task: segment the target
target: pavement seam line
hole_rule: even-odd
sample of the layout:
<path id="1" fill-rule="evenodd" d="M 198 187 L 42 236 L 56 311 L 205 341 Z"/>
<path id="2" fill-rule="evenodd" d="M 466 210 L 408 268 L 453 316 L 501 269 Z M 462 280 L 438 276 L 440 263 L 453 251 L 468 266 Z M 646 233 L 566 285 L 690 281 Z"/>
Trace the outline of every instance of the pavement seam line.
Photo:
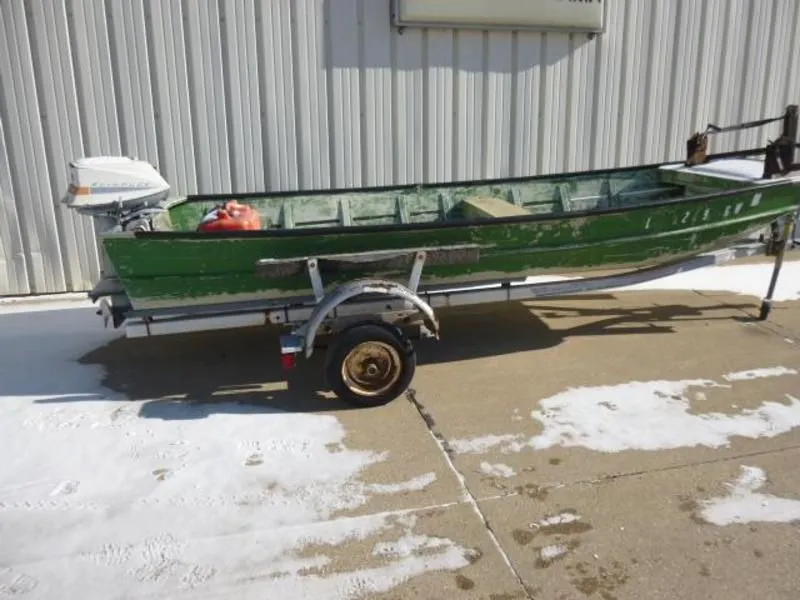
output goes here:
<path id="1" fill-rule="evenodd" d="M 649 470 L 631 471 L 623 472 L 592 479 L 584 479 L 568 482 L 545 484 L 540 487 L 550 490 L 569 488 L 575 486 L 613 483 L 618 480 L 637 477 L 645 475 L 661 473 L 708 465 L 730 462 L 789 451 L 800 450 L 800 444 L 779 448 L 739 454 L 732 456 L 667 466 Z M 519 491 L 479 498 L 479 502 L 486 502 L 505 499 L 522 495 Z"/>
<path id="2" fill-rule="evenodd" d="M 800 444 L 793 445 L 780 448 L 755 451 L 746 453 L 737 454 L 733 456 L 716 458 L 706 460 L 666 466 L 650 470 L 631 471 L 608 475 L 604 477 L 592 480 L 583 480 L 574 482 L 567 484 L 557 484 L 553 486 L 554 488 L 565 487 L 572 485 L 579 485 L 589 483 L 600 483 L 611 482 L 617 479 L 636 477 L 653 473 L 660 473 L 727 462 L 734 462 L 739 460 L 796 450 L 800 450 Z"/>
<path id="3" fill-rule="evenodd" d="M 496 549 L 517 581 L 525 596 L 529 600 L 533 598 L 530 594 L 524 581 L 497 537 L 486 516 L 481 509 L 477 499 L 468 487 L 464 476 L 455 465 L 452 458 L 452 452 L 446 439 L 436 428 L 435 421 L 428 410 L 419 400 L 415 389 L 409 388 L 406 392 L 406 397 L 410 403 L 416 410 L 423 421 L 429 434 L 433 439 L 443 455 L 446 462 L 461 487 L 463 501 L 469 504 L 478 517 Z"/>

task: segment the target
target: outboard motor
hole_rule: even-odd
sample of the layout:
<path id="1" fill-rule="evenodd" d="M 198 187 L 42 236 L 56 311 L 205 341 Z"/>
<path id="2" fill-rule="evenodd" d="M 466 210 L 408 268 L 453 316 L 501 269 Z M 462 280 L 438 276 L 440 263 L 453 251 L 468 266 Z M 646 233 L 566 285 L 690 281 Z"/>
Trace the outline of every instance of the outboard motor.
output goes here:
<path id="1" fill-rule="evenodd" d="M 61 200 L 65 205 L 81 214 L 92 217 L 100 261 L 101 279 L 89 295 L 93 301 L 101 299 L 101 310 L 106 320 L 113 319 L 116 327 L 124 319 L 113 306 L 112 299 L 121 294 L 114 269 L 101 242 L 102 234 L 153 230 L 168 227 L 168 220 L 160 227 L 156 225 L 157 216 L 167 214 L 170 186 L 151 164 L 144 161 L 118 156 L 82 157 L 69 163 L 69 185 L 67 195 Z"/>
<path id="2" fill-rule="evenodd" d="M 171 187 L 150 163 L 126 157 L 103 156 L 81 158 L 70 162 L 70 183 L 67 195 L 63 200 L 66 205 L 80 213 L 94 218 L 97 234 L 116 231 L 132 231 L 153 230 L 152 217 L 167 210 L 165 203 Z"/>

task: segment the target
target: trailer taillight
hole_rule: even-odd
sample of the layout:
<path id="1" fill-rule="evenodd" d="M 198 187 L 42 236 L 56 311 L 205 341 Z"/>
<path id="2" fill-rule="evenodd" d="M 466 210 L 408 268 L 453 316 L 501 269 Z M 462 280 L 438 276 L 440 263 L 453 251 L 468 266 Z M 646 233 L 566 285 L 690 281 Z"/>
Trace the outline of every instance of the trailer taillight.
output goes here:
<path id="1" fill-rule="evenodd" d="M 296 353 L 287 353 L 281 355 L 281 360 L 282 368 L 285 370 L 293 369 L 296 365 Z"/>

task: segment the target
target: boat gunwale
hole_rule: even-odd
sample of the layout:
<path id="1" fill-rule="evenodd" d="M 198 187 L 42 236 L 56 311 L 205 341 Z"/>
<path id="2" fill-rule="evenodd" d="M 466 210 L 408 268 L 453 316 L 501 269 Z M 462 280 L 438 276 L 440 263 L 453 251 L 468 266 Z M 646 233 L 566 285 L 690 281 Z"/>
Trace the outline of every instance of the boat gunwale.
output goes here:
<path id="1" fill-rule="evenodd" d="M 303 237 L 326 235 L 352 235 L 374 233 L 423 231 L 429 230 L 509 225 L 577 219 L 626 213 L 725 197 L 754 193 L 762 190 L 796 185 L 800 183 L 790 177 L 784 176 L 775 180 L 759 180 L 756 184 L 700 194 L 688 195 L 629 206 L 554 212 L 543 214 L 517 215 L 487 219 L 474 218 L 446 221 L 348 226 L 339 225 L 322 227 L 201 232 L 193 230 L 142 231 L 107 234 L 108 237 L 119 238 L 131 237 L 154 240 L 184 239 L 188 240 L 203 239 L 213 240 L 228 239 Z M 511 178 L 442 183 L 410 184 L 369 188 L 354 188 L 250 194 L 221 194 L 188 196 L 168 209 L 191 203 L 217 199 L 234 199 L 320 195 L 331 195 L 347 193 L 460 187 L 527 182 L 537 180 L 619 172 L 652 170 L 660 167 L 683 164 L 680 160 L 639 166 L 533 176 L 521 178 Z M 800 199 L 796 206 L 800 210 Z"/>
<path id="2" fill-rule="evenodd" d="M 475 186 L 497 185 L 513 183 L 526 183 L 541 180 L 569 178 L 608 174 L 618 172 L 631 172 L 657 169 L 664 166 L 679 165 L 683 161 L 670 161 L 624 167 L 613 167 L 602 169 L 589 169 L 581 171 L 574 171 L 513 177 L 463 180 L 454 180 L 443 182 L 410 183 L 391 185 L 349 187 L 343 188 L 318 188 L 307 190 L 288 190 L 249 192 L 201 194 L 189 194 L 181 199 L 180 204 L 200 202 L 214 200 L 241 200 L 249 198 L 288 198 L 292 197 L 383 192 L 398 191 L 425 190 L 441 188 L 453 188 Z"/>

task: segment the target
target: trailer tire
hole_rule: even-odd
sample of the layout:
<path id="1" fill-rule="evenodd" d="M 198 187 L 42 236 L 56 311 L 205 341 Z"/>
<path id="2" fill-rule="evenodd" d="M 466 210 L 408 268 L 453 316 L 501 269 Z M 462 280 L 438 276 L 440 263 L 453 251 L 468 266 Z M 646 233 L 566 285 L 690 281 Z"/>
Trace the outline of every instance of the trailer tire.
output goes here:
<path id="1" fill-rule="evenodd" d="M 325 376 L 328 384 L 337 397 L 353 406 L 364 407 L 385 405 L 404 393 L 412 381 L 416 366 L 416 354 L 412 344 L 400 329 L 381 322 L 375 323 L 370 322 L 355 325 L 339 333 L 326 355 Z"/>

